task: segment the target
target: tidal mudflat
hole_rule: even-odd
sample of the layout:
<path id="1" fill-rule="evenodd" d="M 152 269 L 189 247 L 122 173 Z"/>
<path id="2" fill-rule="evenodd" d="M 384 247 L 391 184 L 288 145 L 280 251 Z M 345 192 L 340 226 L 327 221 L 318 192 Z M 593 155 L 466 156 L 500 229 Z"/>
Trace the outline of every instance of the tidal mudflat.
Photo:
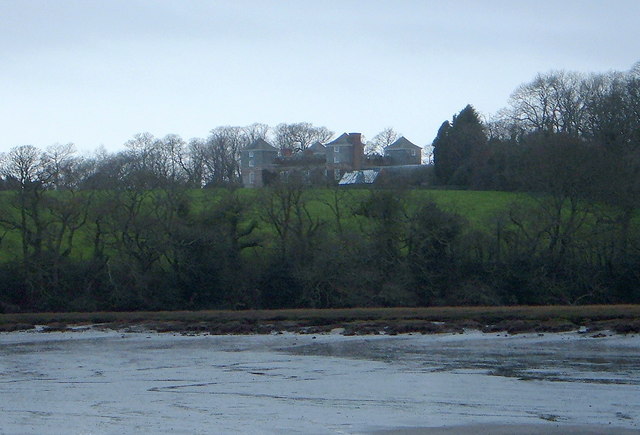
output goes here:
<path id="1" fill-rule="evenodd" d="M 16 332 L 0 334 L 0 434 L 98 434 L 153 433 L 195 434 L 218 433 L 306 433 L 316 434 L 405 433 L 520 433 L 564 433 L 586 427 L 598 433 L 629 433 L 640 430 L 640 335 L 562 333 L 510 335 L 469 332 L 462 334 L 364 336 L 275 334 L 256 336 L 215 336 L 101 331 L 89 328 L 79 332 Z"/>

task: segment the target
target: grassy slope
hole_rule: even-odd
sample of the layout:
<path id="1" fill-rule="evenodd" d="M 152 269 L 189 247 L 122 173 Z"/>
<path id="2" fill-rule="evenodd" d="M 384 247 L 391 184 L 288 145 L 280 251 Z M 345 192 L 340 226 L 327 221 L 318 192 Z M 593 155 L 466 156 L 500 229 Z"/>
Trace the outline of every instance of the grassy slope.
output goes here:
<path id="1" fill-rule="evenodd" d="M 422 203 L 432 200 L 445 209 L 462 215 L 477 229 L 485 228 L 493 216 L 503 210 L 512 202 L 518 199 L 521 195 L 505 192 L 482 191 L 427 190 L 420 189 L 405 192 L 410 211 L 418 207 Z M 309 210 L 313 216 L 325 222 L 330 228 L 334 227 L 335 218 L 327 203 L 333 201 L 334 190 L 330 189 L 312 189 L 307 192 L 309 200 Z M 345 219 L 344 227 L 355 226 L 358 218 L 351 215 L 351 211 L 370 194 L 367 189 L 354 189 L 340 192 Z M 270 231 L 261 220 L 261 198 L 267 193 L 263 189 L 239 189 L 239 195 L 247 199 L 253 208 L 249 216 L 261 224 L 260 233 L 266 233 Z M 0 244 L 0 261 L 8 261 L 20 255 L 20 241 L 19 234 L 15 229 L 4 234 Z M 214 204 L 221 198 L 222 192 L 218 190 L 196 190 L 188 192 L 193 202 L 192 207 L 196 212 Z M 77 258 L 86 258 L 90 253 L 92 224 L 88 223 L 83 230 L 78 231 L 75 237 L 73 255 Z M 10 210 L 9 204 L 11 192 L 0 192 L 0 206 L 6 211 Z"/>

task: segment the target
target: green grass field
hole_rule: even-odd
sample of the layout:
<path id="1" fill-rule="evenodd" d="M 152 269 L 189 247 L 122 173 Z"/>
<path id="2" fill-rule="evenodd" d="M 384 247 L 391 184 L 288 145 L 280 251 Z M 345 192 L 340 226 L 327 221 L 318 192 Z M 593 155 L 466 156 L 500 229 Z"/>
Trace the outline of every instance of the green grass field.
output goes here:
<path id="1" fill-rule="evenodd" d="M 505 192 L 485 191 L 435 190 L 418 189 L 402 192 L 409 214 L 428 201 L 433 201 L 447 211 L 456 213 L 466 218 L 474 229 L 481 230 L 487 228 L 493 217 L 508 207 L 510 203 L 524 197 L 524 195 Z M 335 230 L 335 218 L 328 204 L 335 202 L 335 189 L 308 189 L 305 194 L 309 211 L 312 217 L 321 221 L 330 230 Z M 268 235 L 272 231 L 261 217 L 264 213 L 262 200 L 269 192 L 262 189 L 237 189 L 237 195 L 248 203 L 250 208 L 244 219 L 256 221 L 259 225 L 257 234 Z M 340 206 L 343 210 L 343 227 L 356 229 L 359 217 L 353 215 L 353 211 L 370 195 L 370 191 L 365 189 L 343 189 L 337 191 Z M 214 207 L 229 192 L 221 189 L 188 190 L 192 213 L 197 213 L 209 207 Z M 0 227 L 0 261 L 7 261 L 17 258 L 21 255 L 21 242 L 19 232 L 6 226 Z M 94 227 L 90 220 L 74 236 L 72 256 L 78 258 L 86 258 L 90 255 L 92 238 Z M 11 200 L 13 192 L 0 192 L 0 206 L 2 213 L 11 215 L 15 219 L 18 213 Z M 93 192 L 94 198 L 101 199 L 105 193 Z M 151 196 L 158 192 L 150 192 L 146 201 L 152 201 Z M 51 192 L 47 195 L 60 195 L 60 192 Z"/>

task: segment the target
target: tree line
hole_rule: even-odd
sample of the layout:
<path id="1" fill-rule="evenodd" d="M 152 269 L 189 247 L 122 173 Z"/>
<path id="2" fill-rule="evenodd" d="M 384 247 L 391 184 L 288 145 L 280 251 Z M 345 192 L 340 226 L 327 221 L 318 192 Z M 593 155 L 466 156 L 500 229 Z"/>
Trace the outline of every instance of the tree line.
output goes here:
<path id="1" fill-rule="evenodd" d="M 552 162 L 557 159 L 565 160 L 567 166 L 558 175 L 571 173 L 601 171 L 627 174 L 606 186 L 603 180 L 598 181 L 598 188 L 611 187 L 615 184 L 625 189 L 624 182 L 631 183 L 638 182 L 632 175 L 637 169 L 640 146 L 640 62 L 629 71 L 600 74 L 584 74 L 561 71 L 539 74 L 530 82 L 520 85 L 511 95 L 508 106 L 500 111 L 489 121 L 484 122 L 470 104 L 450 120 L 442 124 L 433 142 L 436 177 L 438 184 L 476 189 L 517 190 L 544 190 L 532 172 L 545 168 L 542 161 Z M 578 164 L 590 165 L 594 162 L 599 165 L 579 168 Z"/>
<path id="2" fill-rule="evenodd" d="M 101 148 L 92 156 L 79 156 L 72 144 L 55 144 L 43 150 L 31 145 L 13 147 L 7 154 L 0 154 L 0 189 L 16 190 L 26 182 L 38 182 L 48 189 L 105 189 L 121 186 L 150 189 L 171 184 L 194 188 L 236 185 L 240 184 L 240 150 L 256 140 L 268 138 L 282 149 L 303 150 L 316 141 L 326 142 L 334 134 L 325 127 L 318 127 L 306 122 L 289 124 L 284 123 L 272 128 L 265 124 L 255 123 L 248 126 L 223 126 L 212 129 L 206 139 L 196 138 L 186 141 L 178 135 L 172 134 L 157 139 L 150 133 L 139 133 L 125 143 L 124 150 L 112 154 Z"/>
<path id="3" fill-rule="evenodd" d="M 136 310 L 386 306 L 621 303 L 640 303 L 639 277 L 640 239 L 637 221 L 620 226 L 618 210 L 605 204 L 570 203 L 551 195 L 522 199 L 495 213 L 480 226 L 471 224 L 468 217 L 427 197 L 423 191 L 380 189 L 311 189 L 294 180 L 257 190 L 223 188 L 195 190 L 182 187 L 72 191 L 45 191 L 29 187 L 3 195 L 0 217 L 2 260 L 0 264 L 0 306 L 3 311 L 61 311 Z"/>

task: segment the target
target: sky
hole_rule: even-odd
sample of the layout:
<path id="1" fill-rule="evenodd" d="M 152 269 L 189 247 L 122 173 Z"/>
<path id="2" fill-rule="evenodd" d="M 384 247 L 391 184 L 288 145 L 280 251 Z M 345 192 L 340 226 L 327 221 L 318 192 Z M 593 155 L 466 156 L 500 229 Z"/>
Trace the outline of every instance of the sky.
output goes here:
<path id="1" fill-rule="evenodd" d="M 307 0 L 0 0 L 0 153 L 15 146 L 29 144 L 44 148 L 55 143 L 73 143 L 85 154 L 103 146 L 109 151 L 119 151 L 136 133 L 149 132 L 158 137 L 176 133 L 185 139 L 207 136 L 216 126 L 308 122 L 337 132 L 362 132 L 367 139 L 390 126 L 421 147 L 432 142 L 440 125 L 470 103 L 487 119 L 507 104 L 509 96 L 519 84 L 531 81 L 536 74 L 557 70 L 588 72 L 624 71 L 640 60 L 640 0 L 539 0 L 533 1 L 481 0 Z"/>

